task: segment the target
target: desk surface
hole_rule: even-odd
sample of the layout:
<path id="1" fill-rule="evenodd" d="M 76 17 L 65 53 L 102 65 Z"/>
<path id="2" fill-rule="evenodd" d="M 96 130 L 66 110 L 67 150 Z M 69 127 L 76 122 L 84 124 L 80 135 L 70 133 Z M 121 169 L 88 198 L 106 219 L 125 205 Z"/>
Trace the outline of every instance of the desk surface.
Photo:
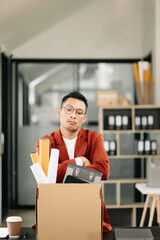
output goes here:
<path id="1" fill-rule="evenodd" d="M 149 183 L 136 183 L 135 187 L 143 194 L 160 194 L 160 187 L 155 187 L 157 188 L 153 187 L 149 187 L 148 184 Z"/>
<path id="2" fill-rule="evenodd" d="M 23 236 L 25 232 L 28 232 L 28 236 L 27 236 L 26 240 L 36 240 L 36 231 L 34 229 L 30 228 L 22 228 L 21 231 L 21 236 L 19 240 L 23 240 L 22 239 L 24 240 Z M 155 239 L 156 240 L 160 240 L 160 227 L 152 227 L 150 228 Z M 103 240 L 115 240 L 115 239 L 114 228 L 112 232 L 104 233 L 103 234 Z M 54 238 L 50 239 L 52 240 Z M 47 240 L 49 240 L 48 238 Z"/>

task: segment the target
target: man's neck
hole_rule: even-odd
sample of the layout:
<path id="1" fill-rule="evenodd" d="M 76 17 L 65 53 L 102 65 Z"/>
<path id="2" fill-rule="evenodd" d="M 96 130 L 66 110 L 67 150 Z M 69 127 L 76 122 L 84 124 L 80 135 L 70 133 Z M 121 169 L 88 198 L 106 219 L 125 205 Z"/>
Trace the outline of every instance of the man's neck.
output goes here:
<path id="1" fill-rule="evenodd" d="M 64 138 L 69 139 L 73 139 L 77 137 L 79 132 L 79 130 L 75 132 L 71 132 L 66 129 L 65 129 L 61 127 L 60 126 L 61 133 Z"/>

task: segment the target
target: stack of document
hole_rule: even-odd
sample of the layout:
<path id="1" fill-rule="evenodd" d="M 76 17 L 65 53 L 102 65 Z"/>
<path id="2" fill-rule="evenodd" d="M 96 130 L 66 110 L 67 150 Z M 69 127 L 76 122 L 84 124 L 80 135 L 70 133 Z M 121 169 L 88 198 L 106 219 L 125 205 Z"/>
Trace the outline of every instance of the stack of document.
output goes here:
<path id="1" fill-rule="evenodd" d="M 58 164 L 59 158 L 59 150 L 57 149 L 51 149 L 51 153 L 50 158 L 49 160 L 49 140 L 47 139 L 41 139 L 40 142 L 40 158 L 38 157 L 38 153 L 31 153 L 31 158 L 33 163 L 30 167 L 35 178 L 37 183 L 56 183 L 57 175 Z"/>

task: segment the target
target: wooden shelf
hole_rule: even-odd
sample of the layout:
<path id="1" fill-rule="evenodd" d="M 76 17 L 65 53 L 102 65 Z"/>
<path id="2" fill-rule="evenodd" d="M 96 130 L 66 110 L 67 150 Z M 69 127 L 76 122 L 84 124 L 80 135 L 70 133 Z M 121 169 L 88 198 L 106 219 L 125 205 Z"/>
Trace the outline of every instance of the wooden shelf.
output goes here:
<path id="1" fill-rule="evenodd" d="M 137 105 L 123 106 L 118 106 L 120 105 L 115 106 L 101 107 L 98 108 L 101 109 L 112 109 L 110 110 L 115 109 L 159 109 L 160 107 L 159 105 L 153 105 L 149 104 L 151 105 L 142 104 L 141 105 Z"/>
<path id="2" fill-rule="evenodd" d="M 137 222 L 137 208 L 143 208 L 144 206 L 143 197 L 141 202 L 136 202 L 125 204 L 121 204 L 123 201 L 123 197 L 121 200 L 123 188 L 122 189 L 123 184 L 131 184 L 134 192 L 134 184 L 139 183 L 144 183 L 148 182 L 148 169 L 149 163 L 152 158 L 157 159 L 155 158 L 160 158 L 160 154 L 154 155 L 139 155 L 137 154 L 121 155 L 122 150 L 121 149 L 121 144 L 120 139 L 122 139 L 122 134 L 123 134 L 130 138 L 129 134 L 141 134 L 141 138 L 148 133 L 155 134 L 156 141 L 159 133 L 160 135 L 160 106 L 150 105 L 131 105 L 126 107 L 115 106 L 103 108 L 99 108 L 99 129 L 102 134 L 113 134 L 114 139 L 116 142 L 116 151 L 117 155 L 108 155 L 109 159 L 134 159 L 135 165 L 140 168 L 140 176 L 143 178 L 139 178 L 127 179 L 129 178 L 121 179 L 109 179 L 105 181 L 101 181 L 102 183 L 102 187 L 104 195 L 104 200 L 106 204 L 106 209 L 127 209 L 127 208 L 132 210 L 131 217 L 131 226 L 136 226 Z M 119 115 L 123 116 L 127 115 L 129 120 L 128 125 L 128 129 L 114 130 L 109 130 L 109 125 L 108 120 L 111 115 L 115 116 Z M 153 129 L 135 129 L 135 117 L 138 116 L 142 117 L 143 116 L 147 116 L 152 114 L 154 117 L 154 124 Z M 115 204 L 107 204 L 107 196 L 109 190 L 112 186 L 113 183 L 115 185 L 113 189 L 115 195 L 114 200 Z M 134 201 L 133 196 L 130 200 L 130 202 Z M 134 142 L 134 143 L 136 147 L 136 142 Z M 124 148 L 124 144 L 123 142 L 123 150 Z M 137 158 L 140 161 L 136 161 Z M 146 161 L 142 160 L 146 158 Z M 106 186 L 110 184 L 111 186 Z M 134 140 L 137 141 L 137 139 Z M 146 176 L 146 178 L 143 177 Z M 106 197 L 106 202 L 105 200 Z"/>
<path id="3" fill-rule="evenodd" d="M 135 159 L 150 158 L 160 158 L 160 155 L 108 155 L 109 159 Z"/>
<path id="4" fill-rule="evenodd" d="M 109 133 L 116 134 L 117 133 L 122 134 L 125 133 L 123 134 L 128 133 L 134 133 L 132 134 L 139 133 L 160 133 L 160 129 L 154 129 L 148 130 L 150 129 L 142 130 L 137 130 L 132 129 L 128 130 L 103 130 L 104 135 L 105 133 Z"/>
<path id="5" fill-rule="evenodd" d="M 147 129 L 145 130 L 132 130 L 133 133 L 160 133 L 160 129 Z"/>
<path id="6" fill-rule="evenodd" d="M 151 105 L 142 104 L 140 105 L 132 105 L 132 108 L 137 109 L 160 109 L 160 106 L 158 105 L 153 105 L 149 104 Z"/>

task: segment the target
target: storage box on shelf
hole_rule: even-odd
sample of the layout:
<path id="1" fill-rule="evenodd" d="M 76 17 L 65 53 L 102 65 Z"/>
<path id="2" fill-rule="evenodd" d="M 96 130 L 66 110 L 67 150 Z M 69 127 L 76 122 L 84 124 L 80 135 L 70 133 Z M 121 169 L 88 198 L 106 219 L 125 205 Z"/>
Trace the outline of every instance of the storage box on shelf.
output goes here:
<path id="1" fill-rule="evenodd" d="M 148 167 L 150 162 L 152 158 L 160 158 L 160 154 L 158 150 L 158 138 L 160 134 L 160 106 L 150 105 L 133 105 L 125 107 L 115 107 L 99 108 L 99 125 L 100 131 L 104 136 L 105 145 L 110 161 L 121 159 L 125 161 L 132 159 L 136 164 L 135 171 L 139 165 L 141 169 L 138 174 L 136 172 L 133 179 L 128 178 L 116 179 L 110 179 L 106 181 L 103 181 L 103 187 L 104 199 L 106 203 L 108 209 L 131 209 L 131 220 L 130 222 L 132 226 L 137 226 L 137 209 L 143 207 L 143 196 L 138 203 L 135 198 L 132 203 L 130 202 L 128 203 L 121 200 L 123 184 L 130 184 L 134 186 L 135 183 L 142 182 L 147 182 L 148 176 Z M 115 194 L 115 199 L 111 203 L 107 201 L 107 189 L 110 185 Z M 127 135 L 133 135 L 134 142 L 133 144 L 132 151 L 129 150 L 129 146 L 126 144 L 130 144 L 127 140 Z M 110 150 L 110 142 L 115 142 L 116 147 L 115 151 Z M 143 145 L 144 149 L 139 149 L 139 140 L 144 143 Z M 112 139 L 107 139 L 107 135 L 112 135 Z M 121 145 L 125 146 L 123 150 Z M 119 140 L 123 137 L 123 141 Z"/>

